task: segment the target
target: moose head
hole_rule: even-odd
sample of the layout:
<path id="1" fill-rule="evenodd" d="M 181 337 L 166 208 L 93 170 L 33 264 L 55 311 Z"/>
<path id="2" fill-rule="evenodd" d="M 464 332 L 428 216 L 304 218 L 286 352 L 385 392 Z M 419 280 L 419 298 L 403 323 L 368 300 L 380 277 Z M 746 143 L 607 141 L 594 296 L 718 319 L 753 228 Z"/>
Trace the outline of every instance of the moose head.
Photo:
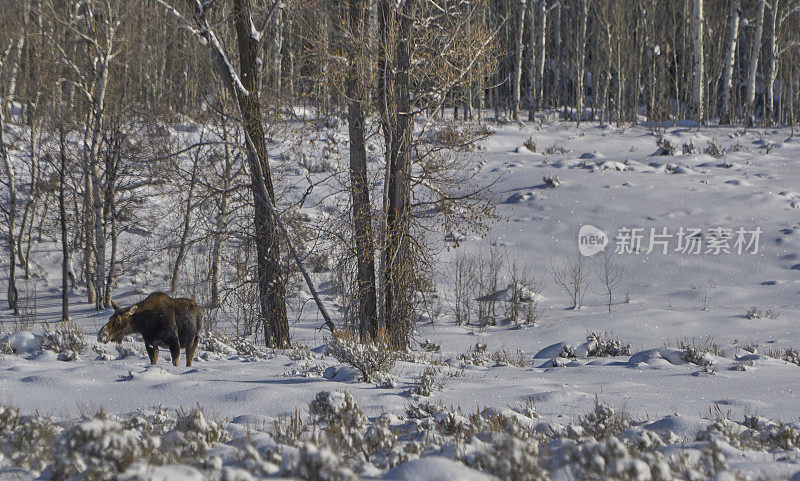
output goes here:
<path id="1" fill-rule="evenodd" d="M 138 309 L 137 304 L 126 309 L 121 307 L 112 301 L 112 306 L 115 312 L 109 319 L 109 322 L 98 332 L 98 342 L 107 343 L 111 341 L 121 343 L 125 336 L 133 332 L 132 321 L 132 317 Z"/>

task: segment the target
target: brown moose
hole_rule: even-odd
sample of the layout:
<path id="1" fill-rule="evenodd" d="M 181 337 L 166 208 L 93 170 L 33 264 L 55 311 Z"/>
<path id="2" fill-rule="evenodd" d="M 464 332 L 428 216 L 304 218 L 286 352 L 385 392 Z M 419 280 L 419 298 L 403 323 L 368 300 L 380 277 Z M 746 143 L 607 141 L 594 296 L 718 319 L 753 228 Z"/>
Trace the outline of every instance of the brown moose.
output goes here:
<path id="1" fill-rule="evenodd" d="M 103 343 L 114 342 L 121 343 L 126 335 L 137 333 L 142 335 L 151 364 L 157 364 L 159 347 L 169 348 L 173 365 L 178 367 L 181 347 L 186 349 L 186 367 L 191 366 L 198 343 L 201 326 L 201 310 L 191 298 L 173 298 L 162 292 L 154 292 L 143 300 L 126 309 L 112 302 L 115 313 L 110 317 L 108 323 L 98 332 L 98 341 Z"/>

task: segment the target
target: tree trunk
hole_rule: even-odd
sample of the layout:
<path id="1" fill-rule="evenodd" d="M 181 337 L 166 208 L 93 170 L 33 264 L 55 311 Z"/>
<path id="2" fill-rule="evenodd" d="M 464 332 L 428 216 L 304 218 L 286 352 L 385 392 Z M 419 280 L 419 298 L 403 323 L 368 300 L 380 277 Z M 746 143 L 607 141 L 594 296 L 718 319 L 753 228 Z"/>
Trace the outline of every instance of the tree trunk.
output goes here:
<path id="1" fill-rule="evenodd" d="M 525 18 L 527 10 L 526 0 L 518 0 L 518 17 L 515 25 L 514 40 L 514 60 L 512 76 L 512 116 L 513 120 L 518 121 L 519 117 L 521 90 L 522 66 L 522 62 L 524 46 L 524 41 L 523 37 L 525 22 Z"/>
<path id="2" fill-rule="evenodd" d="M 395 100 L 388 114 L 388 132 L 386 200 L 383 287 L 385 323 L 390 347 L 399 350 L 405 350 L 409 344 L 412 325 L 413 268 L 410 247 L 410 227 L 409 220 L 411 153 L 413 119 L 410 94 L 410 72 L 414 39 L 412 38 L 413 14 L 416 7 L 416 0 L 408 0 L 400 7 L 384 6 L 385 10 L 400 8 L 397 13 L 399 25 L 396 33 L 392 32 L 391 25 L 383 25 L 381 43 L 390 44 L 395 48 L 394 65 L 388 65 L 382 74 L 390 76 L 391 80 L 383 82 L 383 86 Z M 385 5 L 389 0 L 382 0 Z"/>
<path id="3" fill-rule="evenodd" d="M 246 90 L 234 89 L 242 116 L 243 125 L 252 143 L 252 148 L 247 148 L 247 158 L 249 162 L 254 205 L 255 241 L 256 245 L 259 294 L 259 300 L 266 344 L 271 347 L 288 347 L 290 342 L 289 329 L 285 301 L 285 279 L 280 257 L 280 244 L 276 224 L 267 203 L 274 203 L 274 191 L 270 174 L 266 141 L 262 125 L 261 107 L 258 96 L 260 58 L 258 41 L 252 34 L 252 8 L 250 0 L 235 0 L 233 8 L 240 62 L 240 76 L 242 87 Z"/>
<path id="4" fill-rule="evenodd" d="M 66 181 L 66 166 L 67 162 L 66 153 L 66 145 L 63 121 L 63 109 L 62 112 L 62 121 L 59 125 L 59 151 L 60 157 L 59 180 L 59 191 L 58 195 L 60 228 L 62 253 L 62 276 L 61 297 L 62 305 L 61 322 L 69 322 L 69 277 L 70 269 L 67 222 L 65 185 Z"/>
<path id="5" fill-rule="evenodd" d="M 757 14 L 756 19 L 756 30 L 751 47 L 747 75 L 746 106 L 746 111 L 748 116 L 753 116 L 755 112 L 756 78 L 758 61 L 761 50 L 763 30 L 765 6 L 765 0 L 758 0 Z"/>
<path id="6" fill-rule="evenodd" d="M 185 257 L 186 249 L 191 226 L 191 219 L 193 210 L 194 192 L 196 186 L 197 174 L 199 163 L 198 157 L 195 157 L 190 178 L 186 202 L 184 218 L 178 250 L 171 274 L 170 291 L 170 295 L 174 296 L 177 291 L 180 269 Z"/>
<path id="7" fill-rule="evenodd" d="M 367 75 L 369 62 L 366 46 L 369 38 L 367 14 L 368 10 L 368 0 L 349 0 L 350 40 L 351 38 L 350 63 L 346 81 L 348 104 L 348 115 L 351 194 L 357 263 L 356 300 L 358 307 L 359 332 L 362 342 L 377 339 L 379 334 L 375 269 L 375 253 L 372 226 L 372 209 L 369 193 L 366 144 L 365 138 L 366 126 L 365 114 L 368 109 Z"/>
<path id="8" fill-rule="evenodd" d="M 221 249 L 223 240 L 225 235 L 232 179 L 233 157 L 230 146 L 230 138 L 226 119 L 224 113 L 221 118 L 223 133 L 224 148 L 225 156 L 222 183 L 222 192 L 219 204 L 213 238 L 213 242 L 211 262 L 211 307 L 217 307 L 221 306 L 220 289 Z"/>
<path id="9" fill-rule="evenodd" d="M 13 310 L 14 315 L 19 315 L 18 298 L 18 291 L 16 285 L 16 262 L 15 239 L 16 197 L 15 175 L 10 156 L 5 146 L 5 119 L 4 112 L 5 98 L 3 89 L 2 74 L 2 63 L 0 60 L 0 153 L 4 166 L 9 189 L 8 218 L 8 236 L 7 238 L 9 250 L 9 276 L 7 294 L 8 307 Z"/>
<path id="10" fill-rule="evenodd" d="M 766 85 L 766 93 L 764 117 L 764 124 L 768 126 L 772 126 L 775 120 L 774 106 L 775 100 L 774 95 L 777 72 L 777 65 L 779 54 L 778 36 L 780 29 L 779 10 L 780 0 L 772 0 L 771 5 L 771 25 L 770 48 L 770 55 L 767 72 Z"/>
<path id="11" fill-rule="evenodd" d="M 736 49 L 738 41 L 740 12 L 740 0 L 731 0 L 731 9 L 729 15 L 729 34 L 724 64 L 724 71 L 722 85 L 722 97 L 720 119 L 720 124 L 731 124 L 731 90 L 732 88 Z"/>
<path id="12" fill-rule="evenodd" d="M 704 112 L 704 57 L 703 24 L 704 20 L 703 11 L 703 0 L 694 0 L 694 34 L 693 45 L 694 49 L 693 62 L 693 93 L 692 97 L 694 109 L 694 118 L 699 123 L 703 123 L 705 119 Z"/>
<path id="13" fill-rule="evenodd" d="M 579 22 L 577 39 L 576 72 L 576 125 L 580 127 L 580 124 L 584 108 L 584 89 L 585 55 L 586 37 L 588 18 L 588 0 L 580 0 Z"/>

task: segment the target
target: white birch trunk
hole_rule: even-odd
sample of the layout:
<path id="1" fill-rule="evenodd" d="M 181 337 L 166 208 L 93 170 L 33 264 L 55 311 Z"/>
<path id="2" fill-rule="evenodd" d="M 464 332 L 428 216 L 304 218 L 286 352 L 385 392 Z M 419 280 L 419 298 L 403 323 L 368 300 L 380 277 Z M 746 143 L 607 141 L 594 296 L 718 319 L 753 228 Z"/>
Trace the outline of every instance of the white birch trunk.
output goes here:
<path id="1" fill-rule="evenodd" d="M 732 0 L 729 16 L 729 34 L 724 65 L 723 82 L 722 86 L 723 90 L 720 118 L 720 123 L 725 124 L 730 123 L 731 93 L 735 60 L 735 54 L 738 41 L 740 12 L 740 0 Z"/>
<path id="2" fill-rule="evenodd" d="M 693 64 L 693 93 L 694 115 L 696 120 L 700 123 L 704 123 L 704 65 L 703 24 L 704 20 L 703 11 L 703 0 L 694 0 L 694 34 L 693 45 L 694 49 Z"/>
<path id="3" fill-rule="evenodd" d="M 749 115 L 754 115 L 754 106 L 756 91 L 756 76 L 759 57 L 761 49 L 762 41 L 764 17 L 765 5 L 765 0 L 758 0 L 756 23 L 756 29 L 750 53 L 748 69 L 746 95 L 746 101 L 747 111 Z"/>
<path id="4" fill-rule="evenodd" d="M 770 39 L 770 55 L 767 72 L 766 87 L 766 93 L 764 117 L 764 123 L 771 126 L 774 122 L 774 104 L 775 100 L 774 95 L 777 72 L 777 63 L 779 55 L 778 35 L 780 30 L 779 10 L 780 0 L 772 0 L 771 7 L 771 27 L 772 29 Z"/>
<path id="5" fill-rule="evenodd" d="M 526 4 L 526 0 L 519 0 L 518 9 L 518 18 L 516 24 L 516 30 L 514 34 L 515 49 L 514 56 L 514 63 L 512 77 L 512 117 L 516 122 L 519 118 L 519 108 L 521 93 L 522 59 L 524 47 L 523 35 L 525 22 L 525 16 L 527 8 Z"/>

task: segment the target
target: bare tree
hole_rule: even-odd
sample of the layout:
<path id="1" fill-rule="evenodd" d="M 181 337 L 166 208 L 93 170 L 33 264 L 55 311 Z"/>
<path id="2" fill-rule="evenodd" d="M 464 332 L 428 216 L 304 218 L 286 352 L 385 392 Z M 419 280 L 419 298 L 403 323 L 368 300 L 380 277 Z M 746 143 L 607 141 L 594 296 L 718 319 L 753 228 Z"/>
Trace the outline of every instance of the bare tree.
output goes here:
<path id="1" fill-rule="evenodd" d="M 526 0 L 518 0 L 516 20 L 514 24 L 515 29 L 514 38 L 514 61 L 512 73 L 512 118 L 516 121 L 519 119 L 522 73 L 522 62 L 525 43 L 523 37 L 526 14 L 528 9 L 526 5 Z"/>
<path id="2" fill-rule="evenodd" d="M 604 251 L 601 260 L 600 271 L 599 271 L 601 282 L 608 300 L 608 312 L 611 313 L 612 309 L 613 291 L 617 289 L 620 285 L 622 280 L 622 272 L 619 267 L 614 264 L 612 258 L 612 254 L 608 251 Z"/>
<path id="3" fill-rule="evenodd" d="M 356 302 L 358 307 L 359 333 L 362 342 L 379 338 L 375 262 L 375 251 L 372 224 L 372 207 L 369 190 L 366 143 L 366 117 L 369 107 L 369 74 L 371 61 L 368 57 L 369 27 L 369 4 L 367 0 L 349 0 L 347 13 L 350 21 L 344 26 L 348 31 L 348 41 L 345 47 L 349 54 L 349 64 L 345 80 L 348 103 L 348 112 L 350 186 L 356 258 Z"/>
<path id="4" fill-rule="evenodd" d="M 579 309 L 582 307 L 585 294 L 590 284 L 590 281 L 583 256 L 578 255 L 576 260 L 567 259 L 562 267 L 553 266 L 552 271 L 554 282 L 560 287 L 565 290 L 570 298 L 573 309 Z"/>
<path id="5" fill-rule="evenodd" d="M 9 308 L 13 310 L 14 315 L 19 315 L 18 296 L 18 291 L 16 285 L 16 262 L 15 241 L 16 199 L 16 181 L 14 169 L 10 155 L 7 150 L 4 132 L 6 127 L 4 111 L 5 111 L 6 100 L 3 88 L 3 75 L 4 60 L 8 53 L 0 52 L 0 156 L 3 162 L 8 190 L 8 207 L 4 208 L 8 222 L 7 221 L 8 230 L 7 239 L 9 251 L 9 277 L 7 293 L 7 297 Z"/>

